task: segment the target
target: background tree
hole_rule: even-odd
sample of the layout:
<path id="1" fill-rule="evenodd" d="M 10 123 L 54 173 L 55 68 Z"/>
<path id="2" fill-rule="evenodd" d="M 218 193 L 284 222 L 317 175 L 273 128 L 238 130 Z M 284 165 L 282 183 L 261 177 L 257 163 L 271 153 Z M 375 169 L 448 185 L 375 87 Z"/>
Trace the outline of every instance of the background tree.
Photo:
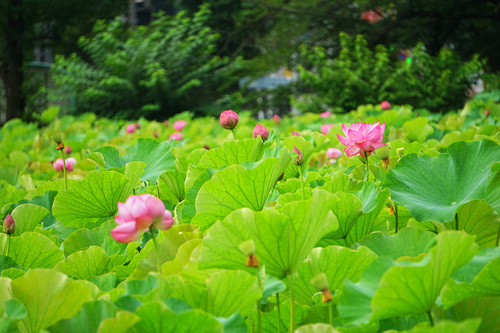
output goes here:
<path id="1" fill-rule="evenodd" d="M 108 19 L 125 12 L 128 4 L 128 0 L 92 0 L 84 1 L 62 0 L 9 0 L 0 2 L 0 76 L 5 86 L 6 108 L 7 120 L 23 115 L 25 109 L 27 98 L 24 86 L 26 78 L 24 64 L 33 58 L 34 46 L 51 47 L 55 52 L 66 53 L 73 51 L 79 36 L 87 34 L 91 31 L 93 24 L 100 18 Z"/>

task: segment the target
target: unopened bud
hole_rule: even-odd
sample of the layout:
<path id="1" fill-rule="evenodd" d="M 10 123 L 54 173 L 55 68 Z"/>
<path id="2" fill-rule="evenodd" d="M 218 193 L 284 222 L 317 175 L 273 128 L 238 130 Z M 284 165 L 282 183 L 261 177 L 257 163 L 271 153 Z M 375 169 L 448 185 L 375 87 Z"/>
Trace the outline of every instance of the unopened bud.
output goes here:
<path id="1" fill-rule="evenodd" d="M 259 124 L 256 124 L 252 133 L 253 138 L 257 138 L 259 136 L 261 137 L 262 141 L 266 141 L 267 140 L 269 136 L 269 132 L 266 127 L 263 126 Z"/>
<path id="2" fill-rule="evenodd" d="M 237 126 L 239 119 L 237 113 L 231 110 L 224 110 L 220 115 L 220 125 L 225 129 L 231 130 L 235 128 Z"/>
<path id="3" fill-rule="evenodd" d="M 259 263 L 258 258 L 255 253 L 255 245 L 253 240 L 249 240 L 244 242 L 239 245 L 239 249 L 247 256 L 246 265 L 248 267 L 254 267 L 258 268 L 259 267 Z"/>
<path id="4" fill-rule="evenodd" d="M 11 214 L 8 214 L 4 220 L 3 225 L 3 232 L 6 234 L 11 234 L 15 232 L 15 222 Z"/>
<path id="5" fill-rule="evenodd" d="M 72 153 L 72 148 L 69 146 L 65 146 L 64 151 L 65 153 L 69 155 L 70 154 Z"/>
<path id="6" fill-rule="evenodd" d="M 327 303 L 333 300 L 333 297 L 331 292 L 328 287 L 328 280 L 326 274 L 322 272 L 314 276 L 310 281 L 313 286 L 318 290 L 322 291 L 322 301 L 323 303 Z"/>
<path id="7" fill-rule="evenodd" d="M 490 114 L 490 110 L 488 108 L 487 110 L 485 110 L 484 114 L 487 118 Z"/>
<path id="8" fill-rule="evenodd" d="M 387 159 L 389 158 L 390 154 L 390 147 L 386 145 L 386 146 L 381 147 L 375 150 L 374 153 L 374 154 L 382 160 Z"/>
<path id="9" fill-rule="evenodd" d="M 57 133 L 52 136 L 52 138 L 56 144 L 62 143 L 62 136 L 60 132 Z"/>
<path id="10" fill-rule="evenodd" d="M 296 147 L 293 148 L 293 152 L 294 152 L 298 155 L 293 162 L 293 164 L 298 166 L 302 165 L 304 161 L 304 157 L 301 151 Z"/>

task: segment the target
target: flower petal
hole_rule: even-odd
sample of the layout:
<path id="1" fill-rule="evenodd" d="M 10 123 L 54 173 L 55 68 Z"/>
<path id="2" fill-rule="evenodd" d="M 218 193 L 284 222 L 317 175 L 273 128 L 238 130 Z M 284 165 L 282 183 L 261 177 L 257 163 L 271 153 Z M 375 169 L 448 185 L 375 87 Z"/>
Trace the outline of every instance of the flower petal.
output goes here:
<path id="1" fill-rule="evenodd" d="M 344 151 L 345 151 L 347 156 L 350 157 L 354 156 L 354 155 L 358 154 L 359 151 L 361 151 L 361 149 L 355 146 L 349 146 L 351 147 L 347 147 Z"/>
<path id="2" fill-rule="evenodd" d="M 141 231 L 136 229 L 135 224 L 134 222 L 128 222 L 130 223 L 126 223 L 118 225 L 118 226 L 111 230 L 111 234 L 113 238 L 119 242 L 123 243 L 127 243 L 131 242 L 135 240 L 140 236 L 141 232 Z"/>

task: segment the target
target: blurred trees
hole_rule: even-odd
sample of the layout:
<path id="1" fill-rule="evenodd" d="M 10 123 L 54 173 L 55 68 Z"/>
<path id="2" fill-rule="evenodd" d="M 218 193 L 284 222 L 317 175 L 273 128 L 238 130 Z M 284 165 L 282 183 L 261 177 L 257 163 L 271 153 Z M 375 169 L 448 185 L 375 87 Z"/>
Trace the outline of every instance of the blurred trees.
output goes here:
<path id="1" fill-rule="evenodd" d="M 62 0 L 1 0 L 0 5 L 0 76 L 4 84 L 7 107 L 7 120 L 16 117 L 23 115 L 27 98 L 24 85 L 26 81 L 24 64 L 33 58 L 34 46 L 51 47 L 55 52 L 64 53 L 75 50 L 75 46 L 79 36 L 87 34 L 91 31 L 93 24 L 100 18 L 110 18 L 125 12 L 128 5 L 128 0 L 92 0 L 84 1 Z"/>

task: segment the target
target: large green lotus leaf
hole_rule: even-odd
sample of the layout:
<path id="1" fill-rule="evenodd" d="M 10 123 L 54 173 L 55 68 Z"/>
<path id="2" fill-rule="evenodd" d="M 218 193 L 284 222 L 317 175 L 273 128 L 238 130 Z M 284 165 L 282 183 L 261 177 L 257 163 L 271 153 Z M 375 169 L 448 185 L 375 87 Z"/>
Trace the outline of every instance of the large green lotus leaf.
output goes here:
<path id="1" fill-rule="evenodd" d="M 470 318 L 481 318 L 482 320 L 481 324 L 478 330 L 478 333 L 496 333 L 500 332 L 500 297 L 496 296 L 484 296 L 480 297 L 476 297 L 470 298 L 456 305 L 447 311 L 447 316 L 449 316 L 451 312 L 456 320 L 464 320 Z"/>
<path id="2" fill-rule="evenodd" d="M 491 168 L 492 172 L 488 179 L 488 183 L 486 189 L 486 195 L 484 199 L 494 208 L 496 212 L 500 215 L 500 191 L 498 191 L 498 184 L 500 184 L 500 163 L 494 163 Z"/>
<path id="3" fill-rule="evenodd" d="M 188 186 L 188 178 L 186 180 L 185 187 L 187 190 L 184 201 L 178 204 L 176 208 L 176 215 L 181 223 L 190 223 L 191 220 L 196 213 L 196 209 L 195 204 L 197 195 L 201 188 L 204 183 L 211 179 L 215 172 L 212 168 L 204 169 L 200 169 L 190 165 L 188 169 L 188 177 L 189 175 L 189 170 L 203 170 L 192 184 Z"/>
<path id="4" fill-rule="evenodd" d="M 0 273 L 3 271 L 13 267 L 14 268 L 19 268 L 19 267 L 12 258 L 4 255 L 0 255 Z"/>
<path id="5" fill-rule="evenodd" d="M 102 248 L 97 246 L 90 246 L 89 248 L 83 251 L 75 252 L 70 255 L 64 260 L 59 262 L 54 268 L 57 271 L 59 271 L 71 277 L 79 279 L 86 279 L 92 276 L 100 275 L 106 272 L 107 267 L 110 261 L 110 258 Z"/>
<path id="6" fill-rule="evenodd" d="M 60 261 L 64 259 L 63 252 L 47 237 L 41 234 L 34 232 L 24 232 L 21 236 L 15 237 L 10 237 L 10 241 L 5 244 L 9 244 L 9 248 L 3 247 L 3 251 L 1 254 L 6 255 L 8 250 L 8 256 L 12 258 L 16 263 L 19 266 L 25 269 L 36 268 L 52 268 Z M 0 234 L 0 245 L 6 240 L 7 236 L 6 234 Z"/>
<path id="7" fill-rule="evenodd" d="M 258 138 L 253 139 L 235 140 L 226 141 L 221 147 L 207 151 L 201 158 L 198 165 L 207 168 L 218 169 L 224 166 L 243 163 L 248 161 L 255 162 L 261 158 L 264 150 L 264 144 L 262 140 Z"/>
<path id="8" fill-rule="evenodd" d="M 122 333 L 129 332 L 130 328 L 141 319 L 133 313 L 126 311 L 118 311 L 115 317 L 106 319 L 101 322 L 97 331 L 97 333 L 106 333 L 110 332 L 117 333 Z"/>
<path id="9" fill-rule="evenodd" d="M 433 326 L 430 325 L 430 323 L 423 323 L 419 324 L 412 329 L 407 331 L 396 331 L 391 330 L 385 332 L 392 333 L 402 332 L 409 333 L 476 333 L 481 323 L 481 319 L 470 319 L 462 322 L 458 322 L 446 320 L 438 322 Z"/>
<path id="10" fill-rule="evenodd" d="M 112 218 L 118 210 L 117 203 L 125 201 L 129 194 L 128 187 L 129 180 L 124 175 L 114 171 L 92 171 L 87 174 L 84 180 L 74 184 L 66 191 L 59 192 L 54 201 L 53 209 L 53 213 L 57 220 L 67 226 L 83 227 L 87 225 L 93 225 L 99 220 Z"/>
<path id="11" fill-rule="evenodd" d="M 480 296 L 500 296 L 500 247 L 493 248 L 485 248 L 479 251 L 480 252 L 465 265 L 456 271 L 443 289 L 441 295 L 441 301 L 445 309 L 446 309 L 468 298 Z"/>
<path id="12" fill-rule="evenodd" d="M 324 185 L 325 183 L 331 177 L 323 176 L 315 171 L 311 171 L 307 173 L 304 182 L 304 187 L 315 188 Z M 301 189 L 301 183 L 299 179 L 295 178 L 291 178 L 286 180 L 286 182 L 282 182 L 276 185 L 276 190 L 280 193 L 278 194 L 294 193 Z"/>
<path id="13" fill-rule="evenodd" d="M 261 328 L 263 333 L 274 333 L 278 332 L 278 321 L 280 326 L 281 332 L 288 332 L 290 324 L 290 301 L 286 301 L 280 304 L 280 315 L 278 318 L 278 313 L 276 309 L 272 312 L 262 313 L 261 318 Z M 295 304 L 294 311 L 294 322 L 299 323 L 303 321 L 307 311 L 308 307 L 299 304 Z M 254 316 L 254 322 L 257 320 L 256 316 Z"/>
<path id="14" fill-rule="evenodd" d="M 363 186 L 363 182 L 350 178 L 347 174 L 340 172 L 335 173 L 330 181 L 327 181 L 323 186 L 319 187 L 332 193 L 343 192 L 347 193 L 352 191 L 361 190 Z"/>
<path id="15" fill-rule="evenodd" d="M 177 252 L 174 260 L 165 262 L 162 266 L 162 275 L 169 276 L 167 275 L 172 275 L 181 273 L 186 265 L 190 262 L 191 255 L 194 249 L 200 245 L 203 239 L 192 239 L 180 245 Z"/>
<path id="16" fill-rule="evenodd" d="M 500 152 L 499 145 L 493 141 L 484 139 L 480 142 L 457 142 L 448 147 L 448 153 L 434 157 L 424 156 L 419 156 L 415 154 L 405 155 L 394 168 L 389 171 L 383 185 L 391 190 L 391 195 L 394 200 L 408 208 L 416 219 L 422 222 L 429 220 L 443 222 L 451 221 L 459 207 L 475 199 L 483 199 L 492 195 L 491 193 L 486 193 L 491 164 L 500 160 Z M 488 189 L 495 192 L 500 191 L 500 187 L 496 187 Z"/>
<path id="17" fill-rule="evenodd" d="M 306 141 L 304 137 L 300 136 L 291 136 L 282 141 L 285 146 L 290 150 L 288 151 L 293 151 L 294 147 L 298 148 L 304 156 L 304 161 L 301 166 L 297 166 L 293 164 L 288 164 L 284 171 L 284 175 L 283 179 L 294 178 L 299 177 L 299 167 L 304 171 L 308 166 L 313 153 L 314 153 L 315 149 L 314 145 L 310 142 Z"/>
<path id="18" fill-rule="evenodd" d="M 229 317 L 236 313 L 246 316 L 254 311 L 256 302 L 262 298 L 262 293 L 257 283 L 255 276 L 243 271 L 227 270 L 214 273 L 204 284 L 185 281 L 178 275 L 159 278 L 160 287 L 156 297 L 158 299 L 165 299 L 170 297 L 174 297 L 183 300 L 195 308 L 203 310 L 217 317 Z"/>
<path id="19" fill-rule="evenodd" d="M 203 184 L 198 193 L 195 201 L 196 213 L 191 222 L 200 226 L 202 230 L 206 230 L 218 220 L 222 220 L 228 215 L 236 209 L 246 207 L 258 212 L 264 208 L 266 201 L 278 178 L 290 162 L 290 152 L 285 148 L 280 150 L 280 156 L 265 158 L 261 161 L 247 165 L 249 169 L 241 165 L 231 165 L 222 170 L 215 173 L 212 178 Z"/>
<path id="20" fill-rule="evenodd" d="M 457 212 L 458 216 L 458 230 L 466 231 L 469 234 L 476 236 L 475 242 L 482 248 L 487 247 L 496 246 L 497 237 L 500 224 L 500 218 L 497 212 L 484 200 L 474 200 L 460 207 Z M 456 221 L 454 220 L 451 222 L 437 225 L 438 228 L 448 230 L 456 229 Z"/>
<path id="21" fill-rule="evenodd" d="M 358 281 L 362 273 L 377 256 L 366 247 L 361 247 L 356 251 L 338 246 L 330 246 L 323 248 L 314 248 L 298 269 L 299 278 L 295 280 L 294 284 L 295 296 L 296 301 L 305 305 L 310 305 L 312 302 L 312 297 L 317 291 L 310 282 L 313 277 L 320 273 L 325 273 L 328 279 L 328 286 L 330 290 L 340 290 L 345 280 Z"/>
<path id="22" fill-rule="evenodd" d="M 428 124 L 428 118 L 424 117 L 420 117 L 413 119 L 404 123 L 403 127 L 407 132 L 407 140 L 413 141 L 424 142 L 427 137 L 434 132 L 433 127 Z"/>
<path id="23" fill-rule="evenodd" d="M 63 319 L 69 318 L 78 313 L 83 303 L 91 300 L 89 289 L 78 282 L 71 279 L 65 275 L 55 271 L 44 269 L 33 269 L 22 276 L 12 281 L 12 296 L 24 304 L 28 314 L 26 318 L 19 322 L 18 326 L 21 332 L 37 332 Z"/>
<path id="24" fill-rule="evenodd" d="M 147 138 L 139 138 L 133 146 L 128 147 L 125 154 L 120 157 L 117 149 L 113 147 L 102 147 L 95 152 L 102 154 L 102 160 L 94 153 L 88 156 L 90 158 L 101 164 L 105 169 L 114 168 L 122 169 L 128 162 L 137 161 L 144 162 L 146 166 L 140 180 L 156 183 L 161 174 L 169 170 L 175 170 L 175 158 L 170 145 L 166 142 L 161 143 L 156 140 Z"/>
<path id="25" fill-rule="evenodd" d="M 12 298 L 11 291 L 11 284 L 12 280 L 8 278 L 0 277 L 0 310 L 2 310 L 3 309 L 6 302 L 7 301 Z"/>
<path id="26" fill-rule="evenodd" d="M 339 333 L 341 332 L 335 329 L 331 326 L 332 325 L 320 323 L 318 324 L 311 324 L 303 326 L 295 330 L 295 333 Z"/>
<path id="27" fill-rule="evenodd" d="M 146 165 L 144 162 L 130 162 L 125 165 L 125 169 L 123 173 L 127 178 L 129 182 L 124 190 L 125 192 L 130 193 L 136 188 L 136 187 L 141 185 L 141 176 L 144 172 Z"/>
<path id="28" fill-rule="evenodd" d="M 46 228 L 53 225 L 58 222 L 52 214 L 52 207 L 54 199 L 58 192 L 56 191 L 46 191 L 44 195 L 37 196 L 31 199 L 30 200 L 26 199 L 19 201 L 15 204 L 16 207 L 25 204 L 32 204 L 40 206 L 48 210 L 49 213 L 42 219 L 43 226 Z"/>
<path id="29" fill-rule="evenodd" d="M 200 332 L 212 333 L 223 332 L 222 325 L 212 316 L 199 310 L 192 310 L 177 314 L 173 312 L 163 303 L 156 301 L 146 303 L 138 308 L 135 314 L 139 316 L 141 320 L 132 327 L 131 332 L 144 333 L 181 333 Z"/>
<path id="30" fill-rule="evenodd" d="M 395 260 L 401 257 L 415 257 L 429 250 L 430 246 L 433 246 L 436 238 L 435 234 L 421 229 L 408 227 L 401 230 L 396 235 L 389 235 L 378 232 L 373 233 L 363 239 L 354 245 L 354 249 L 364 245 L 374 252 L 379 256 L 387 256 L 394 260 Z"/>
<path id="31" fill-rule="evenodd" d="M 52 333 L 65 333 L 69 332 L 74 333 L 78 333 L 97 332 L 97 331 L 102 320 L 109 318 L 113 318 L 117 312 L 117 307 L 111 303 L 102 300 L 88 302 L 83 304 L 79 312 L 74 316 L 68 319 L 62 320 L 49 328 L 48 331 Z"/>
<path id="32" fill-rule="evenodd" d="M 115 288 L 118 284 L 119 280 L 118 274 L 114 273 L 107 273 L 101 275 L 95 276 L 91 276 L 87 278 L 87 281 L 89 281 L 96 285 L 99 289 L 105 292 L 108 292 Z"/>
<path id="33" fill-rule="evenodd" d="M 266 209 L 260 212 L 256 212 L 246 208 L 235 211 L 224 220 L 215 224 L 209 231 L 202 244 L 199 265 L 200 269 L 207 268 L 226 268 L 247 270 L 245 254 L 239 249 L 239 245 L 244 242 L 250 240 L 254 241 L 256 253 L 262 264 L 266 266 L 267 273 L 276 277 L 281 278 L 296 271 L 298 267 L 320 238 L 326 233 L 338 227 L 338 222 L 329 207 L 335 199 L 332 193 L 322 190 L 314 190 L 312 198 L 304 201 L 294 201 L 283 207 L 281 214 L 273 209 Z"/>
<path id="34" fill-rule="evenodd" d="M 102 246 L 106 237 L 110 237 L 110 230 L 117 225 L 114 220 L 110 220 L 107 222 L 105 222 L 98 227 L 93 229 L 80 228 L 71 233 L 62 243 L 64 250 L 65 257 L 75 252 L 84 250 L 93 245 L 98 246 Z M 121 247 L 124 245 L 118 245 L 117 242 L 113 242 L 119 247 Z M 108 252 L 108 255 L 114 254 Z"/>
<path id="35" fill-rule="evenodd" d="M 403 261 L 395 262 L 386 257 L 381 257 L 369 266 L 358 283 L 346 282 L 339 306 L 339 311 L 342 317 L 353 323 L 360 323 L 403 315 L 426 313 L 431 310 L 444 285 L 455 271 L 469 261 L 478 250 L 478 246 L 474 243 L 474 237 L 460 231 L 449 231 L 441 233 L 437 236 L 437 245 L 431 249 L 425 258 L 420 262 Z M 359 306 L 358 311 L 354 311 L 354 303 Z"/>
<path id="36" fill-rule="evenodd" d="M 37 205 L 31 204 L 23 204 L 16 207 L 12 212 L 12 216 L 15 222 L 15 231 L 12 236 L 18 236 L 25 232 L 35 230 L 36 226 L 40 224 L 43 219 L 49 212 L 46 208 Z"/>
<path id="37" fill-rule="evenodd" d="M 184 199 L 186 195 L 184 184 L 186 177 L 186 173 L 180 171 L 176 166 L 176 170 L 169 170 L 164 173 L 160 176 L 160 180 L 159 184 L 160 188 L 160 198 L 165 199 L 175 204 L 176 204 Z M 165 184 L 165 186 L 161 185 Z"/>

